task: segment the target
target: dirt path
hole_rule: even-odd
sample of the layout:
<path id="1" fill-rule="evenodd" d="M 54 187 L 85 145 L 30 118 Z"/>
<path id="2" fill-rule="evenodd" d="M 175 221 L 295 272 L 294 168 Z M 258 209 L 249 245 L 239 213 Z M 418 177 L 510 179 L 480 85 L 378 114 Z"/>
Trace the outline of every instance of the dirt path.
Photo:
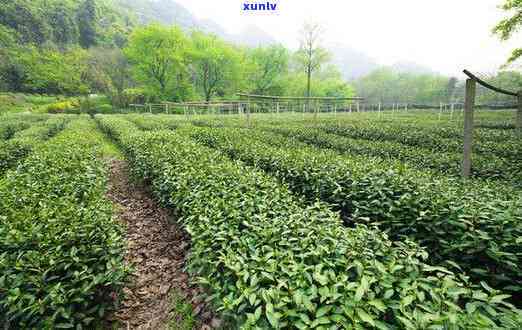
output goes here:
<path id="1" fill-rule="evenodd" d="M 188 276 L 183 270 L 190 242 L 186 234 L 169 219 L 169 213 L 155 202 L 144 188 L 129 182 L 127 165 L 124 161 L 112 160 L 108 196 L 116 206 L 115 211 L 117 216 L 127 227 L 128 252 L 125 258 L 127 263 L 133 265 L 135 272 L 130 284 L 124 289 L 125 297 L 117 311 L 110 317 L 110 321 L 124 329 L 184 329 L 188 327 L 198 329 L 208 329 L 219 326 L 218 318 L 214 318 L 208 307 L 200 301 L 201 290 L 189 284 Z M 179 313 L 180 299 L 187 308 L 190 320 L 186 321 L 187 313 Z M 173 303 L 174 298 L 179 303 Z"/>

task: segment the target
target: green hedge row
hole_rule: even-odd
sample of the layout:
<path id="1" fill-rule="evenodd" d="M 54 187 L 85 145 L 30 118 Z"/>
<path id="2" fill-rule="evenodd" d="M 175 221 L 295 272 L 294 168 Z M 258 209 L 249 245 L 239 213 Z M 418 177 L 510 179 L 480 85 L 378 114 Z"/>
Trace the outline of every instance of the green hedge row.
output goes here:
<path id="1" fill-rule="evenodd" d="M 489 184 L 462 185 L 458 181 L 433 177 L 405 169 L 400 166 L 374 158 L 340 156 L 336 153 L 307 146 L 296 141 L 273 134 L 254 130 L 224 129 L 207 129 L 189 130 L 192 137 L 205 145 L 218 148 L 230 156 L 256 166 L 274 175 L 289 185 L 292 190 L 311 201 L 320 200 L 330 203 L 335 210 L 339 210 L 348 223 L 372 223 L 387 231 L 395 241 L 408 236 L 428 249 L 433 262 L 437 263 L 449 259 L 480 280 L 486 280 L 496 287 L 520 293 L 522 289 L 522 247 L 520 239 L 522 235 L 522 200 L 516 190 Z"/>
<path id="2" fill-rule="evenodd" d="M 176 211 L 192 240 L 188 269 L 197 281 L 209 289 L 209 299 L 214 302 L 231 328 L 256 329 L 275 328 L 360 329 L 367 328 L 390 329 L 469 329 L 516 328 L 522 325 L 522 313 L 500 302 L 507 297 L 488 288 L 491 292 L 469 289 L 465 282 L 444 268 L 427 266 L 422 260 L 426 254 L 411 242 L 392 244 L 383 233 L 363 225 L 352 228 L 343 227 L 340 217 L 321 204 L 305 207 L 303 201 L 293 196 L 286 186 L 262 172 L 231 160 L 217 151 L 199 145 L 184 135 L 167 131 L 136 133 L 136 127 L 128 121 L 112 117 L 100 117 L 100 126 L 124 147 L 135 175 L 150 182 L 155 193 L 161 202 Z"/>
<path id="3" fill-rule="evenodd" d="M 29 123 L 22 121 L 11 121 L 4 123 L 0 124 L 0 141 L 3 140 L 7 140 L 13 137 L 14 134 L 18 131 L 20 131 L 26 129 L 30 126 Z"/>
<path id="4" fill-rule="evenodd" d="M 375 118 L 371 121 L 367 118 L 364 120 L 346 118 L 336 121 L 326 122 L 325 125 L 332 126 L 338 125 L 344 128 L 359 130 L 373 131 L 373 134 L 378 134 L 382 137 L 390 136 L 385 131 L 396 131 L 411 132 L 411 134 L 419 136 L 429 136 L 435 138 L 461 140 L 463 137 L 463 124 L 461 119 L 457 122 L 428 122 L 423 114 L 408 120 L 400 119 L 393 119 L 387 120 Z M 517 138 L 517 136 L 514 131 L 502 130 L 493 130 L 480 127 L 480 119 L 476 119 L 475 124 L 474 139 L 479 142 L 488 140 L 489 141 L 502 142 Z"/>
<path id="5" fill-rule="evenodd" d="M 354 139 L 328 133 L 320 129 L 301 127 L 262 127 L 264 129 L 288 136 L 319 147 L 333 149 L 351 155 L 373 156 L 391 160 L 397 160 L 421 170 L 429 170 L 456 177 L 461 175 L 462 153 L 432 152 L 426 149 L 405 145 L 400 143 L 383 140 L 378 142 L 361 139 Z M 472 177 L 476 178 L 509 181 L 516 185 L 522 184 L 522 158 L 518 161 L 505 159 L 495 156 L 473 155 Z"/>
<path id="6" fill-rule="evenodd" d="M 24 130 L 16 132 L 10 140 L 3 142 L 0 141 L 0 177 L 9 169 L 15 166 L 33 150 L 33 148 L 59 133 L 65 126 L 69 120 L 65 117 L 58 117 L 49 119 L 43 122 L 39 122 L 32 125 L 28 128 Z"/>
<path id="7" fill-rule="evenodd" d="M 33 123 L 44 120 L 48 119 L 49 117 L 45 115 L 25 114 L 10 114 L 8 115 L 0 116 L 0 141 L 9 139 L 13 137 L 16 132 L 26 129 Z"/>
<path id="8" fill-rule="evenodd" d="M 181 124 L 179 120 L 176 120 L 176 118 L 170 115 L 166 116 L 158 115 L 128 115 L 124 117 L 136 125 L 140 129 L 150 131 L 150 130 L 171 129 L 175 129 Z"/>
<path id="9" fill-rule="evenodd" d="M 93 328 L 102 318 L 106 310 L 114 303 L 108 296 L 111 292 L 118 292 L 128 271 L 123 264 L 123 253 L 124 245 L 122 228 L 112 218 L 112 204 L 105 198 L 106 180 L 105 164 L 96 157 L 96 150 L 103 137 L 92 121 L 81 119 L 71 123 L 62 133 L 38 147 L 33 152 L 15 171 L 9 171 L 0 182 L 0 325 L 7 328 Z"/>
<path id="10" fill-rule="evenodd" d="M 376 141 L 374 140 L 394 141 L 410 146 L 414 146 L 439 152 L 451 152 L 460 153 L 462 150 L 462 138 L 441 138 L 439 135 L 431 133 L 427 130 L 415 128 L 415 126 L 408 130 L 400 126 L 387 126 L 365 122 L 364 124 L 354 125 L 347 124 L 339 125 L 318 125 L 317 127 L 322 129 L 328 132 L 352 138 Z M 489 134 L 494 135 L 495 133 L 485 130 L 479 139 L 475 140 L 473 148 L 475 153 L 487 155 L 494 155 L 511 159 L 520 160 L 522 156 L 522 139 L 516 137 L 515 133 L 511 133 L 512 138 L 502 141 L 497 141 L 489 138 Z"/>

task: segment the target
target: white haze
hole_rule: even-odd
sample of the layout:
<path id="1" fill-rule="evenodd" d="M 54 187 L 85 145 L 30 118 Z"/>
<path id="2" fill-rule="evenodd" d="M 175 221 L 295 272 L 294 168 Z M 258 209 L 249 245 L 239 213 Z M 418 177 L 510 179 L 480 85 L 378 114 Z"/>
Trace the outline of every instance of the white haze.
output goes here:
<path id="1" fill-rule="evenodd" d="M 522 38 L 520 33 L 508 42 L 501 42 L 491 31 L 495 24 L 505 15 L 498 7 L 501 0 L 323 0 L 277 0 L 279 9 L 277 14 L 245 14 L 242 10 L 242 0 L 175 0 L 201 19 L 210 19 L 218 23 L 230 33 L 236 33 L 250 25 L 257 26 L 288 47 L 295 49 L 298 45 L 298 33 L 304 21 L 312 19 L 321 23 L 325 28 L 324 41 L 326 45 L 340 44 L 363 52 L 385 65 L 401 61 L 413 62 L 447 75 L 459 75 L 463 68 L 484 72 L 496 71 L 505 61 L 513 48 L 522 47 Z M 267 0 L 259 0 L 261 4 Z"/>

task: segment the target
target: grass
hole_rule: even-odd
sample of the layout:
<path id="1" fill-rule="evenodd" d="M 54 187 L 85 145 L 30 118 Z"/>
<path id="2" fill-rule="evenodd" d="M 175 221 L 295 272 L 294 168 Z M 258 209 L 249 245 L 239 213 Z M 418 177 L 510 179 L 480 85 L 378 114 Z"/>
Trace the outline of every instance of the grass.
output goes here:
<path id="1" fill-rule="evenodd" d="M 100 148 L 99 150 L 99 154 L 104 158 L 115 159 L 120 160 L 124 160 L 124 156 L 118 147 L 111 141 L 106 137 L 103 138 L 103 143 Z"/>
<path id="2" fill-rule="evenodd" d="M 16 113 L 29 111 L 30 112 L 43 112 L 42 109 L 44 109 L 46 105 L 56 102 L 61 97 L 41 95 L 31 94 L 9 93 L 0 93 L 0 113 Z"/>
<path id="3" fill-rule="evenodd" d="M 192 309 L 192 305 L 184 300 L 177 291 L 173 290 L 171 300 L 172 307 L 172 311 L 171 318 L 169 324 L 169 330 L 190 330 L 194 329 L 196 324 L 196 320 Z"/>

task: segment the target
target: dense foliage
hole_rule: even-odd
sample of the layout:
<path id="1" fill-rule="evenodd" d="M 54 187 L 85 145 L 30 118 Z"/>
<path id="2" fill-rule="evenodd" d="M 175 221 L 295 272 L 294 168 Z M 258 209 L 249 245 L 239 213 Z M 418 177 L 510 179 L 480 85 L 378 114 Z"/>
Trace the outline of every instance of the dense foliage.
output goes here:
<path id="1" fill-rule="evenodd" d="M 32 1 L 14 0 L 0 10 L 0 90 L 17 92 L 80 95 L 92 93 L 102 93 L 109 96 L 113 105 L 117 107 L 124 107 L 134 102 L 169 100 L 174 101 L 234 97 L 237 91 L 264 93 L 305 95 L 307 84 L 302 80 L 303 74 L 297 67 L 298 57 L 282 46 L 269 46 L 252 49 L 227 42 L 213 35 L 197 31 L 187 31 L 178 26 L 165 26 L 155 23 L 140 27 L 136 22 L 142 20 L 123 1 L 75 0 Z M 319 71 L 312 87 L 313 96 L 350 96 L 354 91 L 341 78 L 337 67 Z M 128 94 L 141 94 L 145 97 L 137 100 Z M 152 3 L 143 3 L 144 7 L 154 7 Z"/>
<path id="2" fill-rule="evenodd" d="M 493 296 L 482 290 L 469 288 L 464 279 L 443 268 L 426 265 L 422 260 L 427 254 L 409 241 L 392 244 L 385 235 L 363 225 L 349 228 L 343 226 L 339 217 L 322 204 L 305 207 L 300 199 L 294 197 L 285 185 L 259 171 L 228 159 L 220 153 L 196 144 L 184 135 L 163 131 L 139 133 L 134 125 L 124 119 L 104 117 L 99 119 L 101 127 L 120 143 L 125 150 L 135 174 L 149 182 L 160 201 L 175 210 L 192 239 L 192 248 L 188 268 L 210 291 L 210 298 L 231 324 L 245 328 L 308 328 L 338 325 L 348 329 L 371 327 L 383 329 L 396 328 L 515 328 L 519 326 L 521 314 L 503 309 L 497 303 L 508 297 L 497 292 Z"/>
<path id="3" fill-rule="evenodd" d="M 399 125 L 385 125 L 366 123 L 346 123 L 342 125 L 334 125 L 320 126 L 324 131 L 351 138 L 373 141 L 391 141 L 436 152 L 449 152 L 456 153 L 461 152 L 462 146 L 462 139 L 458 138 L 462 133 L 452 137 L 442 136 L 439 133 L 428 130 L 417 130 Z M 501 141 L 494 139 L 495 133 L 489 132 L 480 136 L 479 132 L 479 141 L 473 145 L 474 151 L 480 155 L 486 155 L 501 157 L 514 161 L 520 160 L 522 152 L 522 142 L 515 132 L 511 132 L 507 134 L 499 133 Z M 448 134 L 448 129 L 444 131 Z"/>
<path id="4" fill-rule="evenodd" d="M 511 38 L 518 32 L 519 32 L 522 25 L 522 0 L 504 0 L 504 1 L 501 7 L 503 10 L 507 12 L 508 16 L 500 21 L 495 27 L 493 31 L 503 40 L 507 40 Z M 511 57 L 508 59 L 508 63 L 513 62 L 522 57 L 522 48 L 516 48 L 512 53 Z"/>
<path id="5" fill-rule="evenodd" d="M 15 133 L 12 138 L 5 142 L 0 142 L 0 177 L 9 169 L 15 166 L 18 162 L 29 154 L 35 146 L 37 146 L 46 140 L 60 132 L 65 126 L 68 120 L 65 118 L 51 118 L 45 121 L 33 124 L 29 128 Z"/>
<path id="6" fill-rule="evenodd" d="M 322 126 L 323 129 L 311 127 L 266 127 L 266 129 L 288 136 L 319 147 L 327 148 L 351 155 L 364 155 L 399 161 L 409 166 L 418 168 L 420 170 L 429 170 L 456 177 L 461 176 L 461 166 L 462 156 L 460 152 L 460 145 L 454 141 L 462 140 L 461 134 L 455 129 L 437 130 L 422 129 L 418 135 L 426 139 L 436 140 L 447 146 L 452 145 L 456 147 L 439 150 L 429 149 L 429 144 L 420 143 L 412 146 L 399 142 L 400 138 L 391 140 L 381 139 L 374 134 L 362 139 L 360 133 L 367 128 L 397 133 L 398 138 L 406 131 L 410 131 L 404 135 L 414 136 L 418 134 L 414 132 L 414 127 L 406 125 L 387 125 L 379 124 L 374 126 L 357 124 L 343 127 L 350 132 L 357 131 L 360 127 L 359 133 L 351 133 L 351 138 L 326 132 L 329 131 L 337 131 L 338 127 L 333 129 L 328 125 Z M 499 134 L 489 131 L 476 131 L 476 144 L 486 143 L 484 147 L 476 146 L 476 150 L 483 153 L 473 155 L 472 177 L 482 179 L 503 180 L 519 186 L 522 178 L 521 160 L 516 156 L 516 147 L 518 139 L 515 134 Z M 513 146 L 511 157 L 503 158 L 507 153 L 500 151 Z M 501 155 L 492 155 L 485 151 L 489 149 L 498 150 Z"/>
<path id="7" fill-rule="evenodd" d="M 441 103 L 464 102 L 464 84 L 455 77 L 449 78 L 427 70 L 423 72 L 405 68 L 382 67 L 353 82 L 346 83 L 337 67 L 329 63 L 328 51 L 320 46 L 321 26 L 305 23 L 301 36 L 299 50 L 293 51 L 281 45 L 267 45 L 251 48 L 235 44 L 208 33 L 194 30 L 195 23 L 183 8 L 174 2 L 145 0 L 35 0 L 13 0 L 0 7 L 0 91 L 76 95 L 94 93 L 106 94 L 115 108 L 127 107 L 131 103 L 168 101 L 207 100 L 215 98 L 233 98 L 238 91 L 259 94 L 302 96 L 307 95 L 345 97 L 359 94 L 372 103 L 403 103 L 437 106 Z M 521 89 L 522 75 L 514 71 L 504 71 L 489 79 L 493 84 L 515 91 Z M 513 104 L 515 98 L 479 88 L 476 101 L 483 104 Z M 495 31 L 505 38 L 509 38 L 518 28 L 516 14 L 499 24 Z M 505 10 L 519 10 L 519 4 L 509 2 L 504 5 Z M 161 25 L 157 22 L 169 24 L 179 21 L 180 26 Z"/>
<path id="8" fill-rule="evenodd" d="M 7 328 L 94 328 L 103 317 L 107 309 L 114 303 L 108 295 L 119 290 L 127 272 L 123 264 L 123 249 L 122 228 L 112 218 L 112 204 L 105 198 L 106 180 L 105 166 L 96 156 L 96 151 L 103 137 L 96 129 L 94 122 L 82 119 L 72 122 L 65 131 L 40 146 L 14 171 L 9 171 L 0 181 L 0 323 Z"/>
<path id="9" fill-rule="evenodd" d="M 442 76 L 429 73 L 422 74 L 416 73 L 404 73 L 395 71 L 390 68 L 383 68 L 374 71 L 366 76 L 359 79 L 356 83 L 357 89 L 361 91 L 360 96 L 367 98 L 370 102 L 375 103 L 379 102 L 388 103 L 431 104 L 437 101 L 442 102 L 451 102 L 455 101 L 454 91 L 446 89 L 450 80 Z"/>
<path id="10" fill-rule="evenodd" d="M 20 121 L 16 120 L 12 120 L 0 123 L 0 140 L 7 140 L 13 137 L 14 134 L 18 131 L 25 129 L 29 127 L 29 123 L 26 122 L 21 120 Z"/>
<path id="11" fill-rule="evenodd" d="M 384 67 L 375 70 L 369 74 L 355 81 L 355 86 L 360 96 L 364 97 L 371 103 L 404 103 L 423 106 L 430 105 L 437 107 L 441 103 L 464 103 L 465 91 L 464 81 L 460 81 L 453 77 L 448 79 L 442 75 L 431 73 L 402 72 L 389 67 Z M 517 71 L 501 71 L 496 74 L 482 78 L 494 85 L 508 90 L 517 91 L 522 87 L 522 74 Z M 476 92 L 476 103 L 482 105 L 516 105 L 516 98 L 498 93 L 488 89 L 479 87 Z"/>
<path id="12" fill-rule="evenodd" d="M 239 130 L 230 128 L 197 130 L 190 128 L 185 131 L 207 145 L 219 148 L 229 155 L 266 170 L 288 183 L 293 190 L 313 201 L 318 198 L 328 202 L 341 212 L 348 221 L 377 223 L 397 238 L 406 235 L 429 247 L 433 258 L 438 261 L 453 260 L 477 279 L 484 279 L 496 286 L 515 292 L 520 292 L 519 264 L 522 254 L 518 248 L 521 231 L 520 222 L 520 197 L 518 190 L 493 183 L 460 183 L 458 179 L 447 179 L 425 174 L 405 168 L 404 163 L 395 162 L 399 158 L 416 156 L 407 152 L 410 147 L 396 143 L 390 144 L 385 141 L 369 142 L 326 134 L 322 130 L 302 127 L 288 128 L 288 123 L 277 121 L 271 127 L 263 124 L 262 128 L 284 133 L 288 138 L 255 130 Z M 366 122 L 357 123 L 357 116 L 350 120 L 352 126 L 345 131 L 356 132 L 360 128 L 368 132 L 378 128 L 382 134 L 392 127 L 397 136 L 409 137 L 406 141 L 412 141 L 415 136 L 437 140 L 453 137 L 459 138 L 461 133 L 450 127 L 443 128 L 403 126 L 386 123 L 370 125 Z M 515 146 L 517 139 L 513 132 L 484 130 L 477 133 L 478 141 L 496 145 L 497 150 L 512 151 L 511 157 L 506 158 L 496 157 L 503 162 L 478 163 L 479 175 L 492 175 L 498 170 L 495 166 L 503 163 L 513 176 L 520 163 L 516 150 L 502 145 L 512 140 Z M 433 151 L 433 157 L 422 158 L 426 151 L 418 148 L 417 158 L 426 166 L 436 167 L 444 163 L 443 153 Z M 296 137 L 309 143 L 323 147 L 346 151 L 348 155 L 344 156 L 309 147 L 290 138 Z M 199 125 L 212 126 L 234 125 L 234 121 L 200 121 L 194 122 Z M 149 118 L 149 126 L 155 124 L 165 127 L 176 123 Z M 509 173 L 503 174 L 499 172 L 494 178 L 508 180 Z M 360 157 L 353 156 L 350 150 L 359 150 Z M 344 127 L 338 123 L 326 127 Z M 482 158 L 476 156 L 475 163 Z"/>

